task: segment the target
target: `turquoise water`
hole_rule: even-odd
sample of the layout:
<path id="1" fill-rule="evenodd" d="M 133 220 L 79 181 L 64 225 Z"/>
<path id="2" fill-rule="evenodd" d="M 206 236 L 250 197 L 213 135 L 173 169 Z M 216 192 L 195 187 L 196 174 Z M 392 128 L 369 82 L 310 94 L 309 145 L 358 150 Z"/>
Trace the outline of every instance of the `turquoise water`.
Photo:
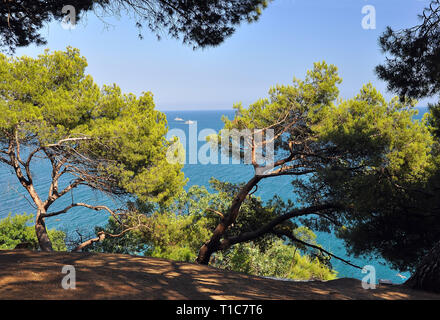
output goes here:
<path id="1" fill-rule="evenodd" d="M 201 185 L 208 186 L 211 177 L 221 180 L 233 182 L 244 182 L 251 178 L 253 173 L 251 166 L 240 164 L 211 164 L 207 165 L 197 164 L 186 164 L 183 170 L 189 181 L 187 187 L 194 185 Z M 35 210 L 25 198 L 25 192 L 10 169 L 0 165 L 0 219 L 11 213 L 33 213 Z M 95 226 L 105 224 L 108 217 L 102 212 L 97 212 L 83 208 L 76 208 L 69 211 L 69 213 L 47 219 L 46 223 L 49 228 L 56 228 L 71 234 L 78 232 L 85 235 L 92 233 Z M 214 110 L 212 111 L 170 111 L 166 113 L 170 129 L 180 129 L 189 137 L 189 125 L 186 121 L 191 120 L 196 122 L 197 134 L 204 129 L 211 129 L 217 131 L 222 128 L 221 115 L 232 117 L 234 112 L 230 110 Z M 333 234 L 318 233 L 318 242 L 327 250 L 360 266 L 371 265 L 375 267 L 377 279 L 390 279 L 395 283 L 399 283 L 403 280 L 397 276 L 398 271 L 392 269 L 382 260 L 369 257 L 356 258 L 348 255 L 341 240 L 337 239 Z M 120 200 L 108 197 L 84 187 L 76 189 L 71 195 L 67 195 L 52 207 L 52 211 L 63 208 L 72 202 L 72 197 L 75 202 L 84 202 L 92 204 L 103 204 L 116 208 L 124 206 Z M 259 185 L 259 190 L 256 194 L 266 200 L 278 195 L 285 199 L 295 199 L 290 183 L 292 178 L 286 177 L 278 177 L 265 180 Z M 33 165 L 34 179 L 37 190 L 42 195 L 47 194 L 51 176 L 50 165 L 41 159 L 37 159 Z M 339 277 L 349 277 L 361 279 L 364 275 L 358 270 L 336 259 L 332 259 L 333 266 Z M 205 144 L 203 137 L 199 137 L 198 148 Z M 65 179 L 60 182 L 60 188 L 69 181 Z M 185 121 L 177 121 L 176 118 L 180 118 Z"/>

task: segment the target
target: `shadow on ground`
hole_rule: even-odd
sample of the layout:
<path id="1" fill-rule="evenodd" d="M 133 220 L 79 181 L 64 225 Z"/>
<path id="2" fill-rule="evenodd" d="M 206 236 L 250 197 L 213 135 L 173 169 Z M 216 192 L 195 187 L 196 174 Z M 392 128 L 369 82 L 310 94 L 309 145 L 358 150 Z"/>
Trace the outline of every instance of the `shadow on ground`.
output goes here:
<path id="1" fill-rule="evenodd" d="M 267 279 L 234 272 L 225 271 L 195 264 L 170 261 L 162 259 L 113 254 L 41 252 L 22 250 L 0 251 L 0 299 L 199 299 L 312 299 L 440 299 L 440 295 L 410 290 L 402 286 L 383 286 L 373 290 L 364 290 L 359 280 L 345 278 L 326 282 L 315 281 L 311 282 L 290 282 Z M 74 265 L 76 272 L 76 289 L 64 290 L 61 285 L 64 275 L 62 269 L 64 265 Z"/>

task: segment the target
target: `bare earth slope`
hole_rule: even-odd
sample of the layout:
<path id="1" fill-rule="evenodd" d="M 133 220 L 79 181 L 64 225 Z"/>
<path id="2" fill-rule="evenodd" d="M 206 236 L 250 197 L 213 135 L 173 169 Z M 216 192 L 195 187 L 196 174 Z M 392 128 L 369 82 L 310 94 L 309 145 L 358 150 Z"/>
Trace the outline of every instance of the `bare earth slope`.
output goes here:
<path id="1" fill-rule="evenodd" d="M 359 280 L 351 279 L 342 279 L 326 282 L 288 282 L 268 279 L 220 270 L 210 267 L 187 263 L 176 262 L 160 259 L 113 254 L 71 253 L 51 253 L 16 250 L 14 251 L 0 251 L 0 299 L 303 299 L 440 299 L 440 295 L 410 290 L 400 286 L 383 286 L 373 290 L 364 290 Z M 64 290 L 61 285 L 62 278 L 67 275 L 61 272 L 64 265 L 74 265 L 76 270 L 76 290 Z"/>

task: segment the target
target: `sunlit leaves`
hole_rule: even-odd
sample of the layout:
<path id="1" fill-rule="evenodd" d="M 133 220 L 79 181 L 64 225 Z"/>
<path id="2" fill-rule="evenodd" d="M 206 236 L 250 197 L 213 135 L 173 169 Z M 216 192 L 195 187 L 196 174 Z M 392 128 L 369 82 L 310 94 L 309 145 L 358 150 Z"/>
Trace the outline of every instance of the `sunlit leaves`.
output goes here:
<path id="1" fill-rule="evenodd" d="M 87 62 L 77 49 L 67 48 L 66 51 L 45 52 L 37 58 L 24 57 L 18 58 L 10 58 L 0 55 L 0 126 L 0 146 L 5 152 L 16 133 L 21 145 L 31 148 L 43 148 L 57 159 L 66 158 L 65 169 L 89 187 L 114 194 L 133 194 L 144 200 L 159 201 L 170 201 L 185 183 L 180 165 L 167 163 L 166 154 L 169 144 L 165 137 L 168 129 L 165 115 L 155 109 L 152 93 L 145 93 L 138 97 L 132 94 L 123 94 L 117 85 L 100 87 L 95 84 L 91 76 L 85 73 Z"/>

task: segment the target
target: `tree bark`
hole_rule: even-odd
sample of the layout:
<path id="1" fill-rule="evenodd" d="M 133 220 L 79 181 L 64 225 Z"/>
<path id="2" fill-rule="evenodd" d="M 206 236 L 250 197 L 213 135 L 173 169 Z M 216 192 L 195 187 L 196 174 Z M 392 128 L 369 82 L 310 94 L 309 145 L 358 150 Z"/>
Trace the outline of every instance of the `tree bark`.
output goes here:
<path id="1" fill-rule="evenodd" d="M 44 219 L 41 215 L 43 212 L 40 210 L 38 210 L 36 219 L 35 226 L 36 235 L 38 240 L 39 246 L 42 251 L 53 251 L 52 243 L 51 242 L 48 236 L 48 235 Z"/>
<path id="2" fill-rule="evenodd" d="M 85 248 L 91 245 L 96 242 L 101 242 L 105 239 L 105 235 L 106 236 L 104 232 L 99 232 L 97 237 L 95 238 L 90 239 L 82 243 L 72 250 L 72 252 L 80 252 Z"/>
<path id="3" fill-rule="evenodd" d="M 219 250 L 220 246 L 220 241 L 222 237 L 230 226 L 235 222 L 238 216 L 241 205 L 246 198 L 249 193 L 258 183 L 262 178 L 261 176 L 254 176 L 239 192 L 234 199 L 228 211 L 228 213 L 221 221 L 217 226 L 213 233 L 211 239 L 202 246 L 197 257 L 196 262 L 200 264 L 209 264 L 210 258 L 213 253 Z"/>
<path id="4" fill-rule="evenodd" d="M 421 262 L 409 279 L 405 283 L 405 285 L 414 289 L 418 289 L 440 293 L 440 241 L 438 241 L 426 256 L 423 258 Z"/>

